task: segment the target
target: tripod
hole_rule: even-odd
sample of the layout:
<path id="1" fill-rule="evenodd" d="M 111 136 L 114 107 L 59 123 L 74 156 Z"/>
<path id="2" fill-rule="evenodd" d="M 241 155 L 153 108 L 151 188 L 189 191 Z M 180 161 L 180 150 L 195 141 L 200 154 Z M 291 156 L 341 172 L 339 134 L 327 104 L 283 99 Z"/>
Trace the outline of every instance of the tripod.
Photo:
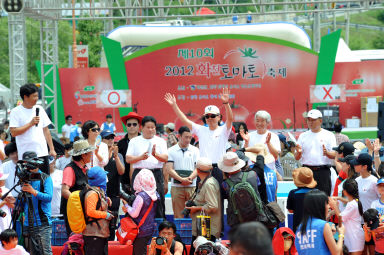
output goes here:
<path id="1" fill-rule="evenodd" d="M 26 239 L 28 240 L 28 244 L 25 244 L 28 250 L 34 249 L 36 252 L 36 254 L 43 254 L 41 237 L 36 238 L 36 228 L 34 224 L 36 218 L 36 225 L 37 223 L 37 219 L 34 208 L 31 195 L 32 194 L 22 191 L 18 195 L 15 207 L 12 213 L 11 222 L 9 228 L 16 230 L 16 222 L 19 217 L 24 210 L 25 203 L 28 203 L 28 236 Z M 2 200 L 13 190 L 18 186 L 22 186 L 24 183 L 23 181 L 19 180 L 10 190 L 1 197 Z M 32 241 L 37 239 L 37 243 Z M 23 222 L 20 222 L 22 227 Z"/>

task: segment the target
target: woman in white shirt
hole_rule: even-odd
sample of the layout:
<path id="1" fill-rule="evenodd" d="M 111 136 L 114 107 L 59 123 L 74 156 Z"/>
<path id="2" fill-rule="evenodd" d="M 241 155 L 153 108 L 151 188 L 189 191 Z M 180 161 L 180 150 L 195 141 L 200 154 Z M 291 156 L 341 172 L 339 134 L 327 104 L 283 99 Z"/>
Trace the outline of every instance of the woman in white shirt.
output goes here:
<path id="1" fill-rule="evenodd" d="M 86 139 L 87 139 L 90 146 L 96 146 L 96 149 L 94 150 L 90 165 L 90 166 L 87 167 L 90 168 L 94 166 L 99 166 L 103 168 L 104 166 L 108 164 L 109 158 L 109 153 L 107 144 L 101 142 L 101 138 L 98 138 L 100 132 L 100 128 L 98 124 L 94 121 L 93 120 L 89 120 L 84 123 L 84 124 L 82 128 L 82 134 L 85 140 Z"/>
<path id="2" fill-rule="evenodd" d="M 354 167 L 356 172 L 361 175 L 355 180 L 358 184 L 360 200 L 363 207 L 363 212 L 370 208 L 371 203 L 375 200 L 379 199 L 380 197 L 376 186 L 377 182 L 377 178 L 371 174 L 372 170 L 372 156 L 367 153 L 362 153 L 353 161 L 351 163 Z"/>
<path id="3" fill-rule="evenodd" d="M 356 181 L 352 179 L 347 179 L 343 184 L 343 192 L 348 201 L 347 205 L 341 214 L 343 222 L 345 229 L 345 236 L 344 243 L 347 247 L 349 251 L 349 254 L 355 255 L 359 255 L 363 253 L 365 243 L 364 232 L 361 226 L 363 211 L 362 203 L 359 200 L 359 196 L 358 185 Z"/>

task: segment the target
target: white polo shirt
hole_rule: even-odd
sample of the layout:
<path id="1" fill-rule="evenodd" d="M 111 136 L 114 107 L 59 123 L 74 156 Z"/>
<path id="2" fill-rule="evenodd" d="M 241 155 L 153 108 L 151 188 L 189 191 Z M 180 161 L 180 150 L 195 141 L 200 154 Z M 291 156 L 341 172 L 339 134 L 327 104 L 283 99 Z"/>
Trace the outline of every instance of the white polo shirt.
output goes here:
<path id="1" fill-rule="evenodd" d="M 231 129 L 227 129 L 226 124 L 219 126 L 214 130 L 210 130 L 208 126 L 204 126 L 196 124 L 197 123 L 192 123 L 192 133 L 198 136 L 199 141 L 200 157 L 206 157 L 211 159 L 212 163 L 218 163 L 223 157 L 226 152 L 226 147 L 230 133 Z"/>
<path id="2" fill-rule="evenodd" d="M 152 151 L 153 145 L 156 145 L 156 153 L 161 154 L 168 154 L 167 149 L 167 145 L 165 140 L 157 136 L 150 139 L 146 139 L 142 136 L 138 136 L 131 139 L 129 143 L 126 155 L 139 156 L 147 152 L 149 156 L 146 160 L 142 160 L 131 165 L 134 168 L 145 168 L 149 169 L 162 168 L 164 163 L 159 161 L 152 155 Z"/>
<path id="3" fill-rule="evenodd" d="M 310 130 L 303 133 L 299 136 L 298 143 L 302 148 L 302 152 L 301 163 L 306 165 L 315 166 L 325 165 L 329 165 L 333 164 L 332 160 L 327 157 L 323 155 L 323 144 L 328 151 L 332 151 L 332 148 L 337 146 L 336 143 L 336 139 L 333 133 L 322 128 L 320 132 L 315 133 Z"/>
<path id="4" fill-rule="evenodd" d="M 199 157 L 200 153 L 198 148 L 192 145 L 188 145 L 184 152 L 180 147 L 179 144 L 177 144 L 168 149 L 168 162 L 172 162 L 173 164 L 173 168 L 176 170 L 188 170 L 193 171 L 195 168 L 195 164 L 197 160 Z M 196 184 L 196 178 L 194 179 L 192 184 L 190 185 L 183 185 L 175 183 L 174 184 L 174 180 L 172 177 L 172 186 L 177 187 L 194 187 Z"/>
<path id="5" fill-rule="evenodd" d="M 271 133 L 271 139 L 270 141 L 272 146 L 280 153 L 281 149 L 279 137 L 274 133 L 268 130 L 266 133 L 262 134 L 258 134 L 257 131 L 250 132 L 249 134 L 250 138 L 248 146 L 250 147 L 255 145 L 256 144 L 265 144 L 267 149 L 268 152 L 270 153 L 268 146 L 264 143 L 266 143 L 266 140 L 268 133 Z M 272 162 L 266 165 L 272 170 L 276 170 L 275 161 Z"/>

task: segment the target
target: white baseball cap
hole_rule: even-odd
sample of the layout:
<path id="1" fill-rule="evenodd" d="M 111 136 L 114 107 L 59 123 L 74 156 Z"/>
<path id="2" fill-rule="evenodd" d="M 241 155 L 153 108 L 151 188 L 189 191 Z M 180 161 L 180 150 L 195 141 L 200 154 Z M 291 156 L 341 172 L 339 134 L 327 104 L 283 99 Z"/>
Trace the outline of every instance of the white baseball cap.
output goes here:
<path id="1" fill-rule="evenodd" d="M 307 114 L 307 118 L 318 119 L 318 118 L 322 118 L 322 114 L 319 110 L 315 109 L 310 110 Z"/>
<path id="2" fill-rule="evenodd" d="M 175 130 L 175 124 L 173 123 L 169 123 L 166 125 L 164 126 L 172 130 Z"/>
<path id="3" fill-rule="evenodd" d="M 220 114 L 220 111 L 218 107 L 214 105 L 210 105 L 206 107 L 205 108 L 205 113 L 203 114 Z"/>

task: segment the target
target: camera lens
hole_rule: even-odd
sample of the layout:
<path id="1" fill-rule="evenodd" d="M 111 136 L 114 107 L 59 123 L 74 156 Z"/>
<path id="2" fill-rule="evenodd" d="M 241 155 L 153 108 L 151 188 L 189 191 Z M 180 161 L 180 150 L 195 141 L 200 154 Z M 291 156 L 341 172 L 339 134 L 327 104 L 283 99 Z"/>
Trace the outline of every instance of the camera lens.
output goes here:
<path id="1" fill-rule="evenodd" d="M 156 244 L 159 245 L 164 245 L 165 241 L 166 243 L 165 238 L 161 237 L 157 237 L 156 240 Z"/>

